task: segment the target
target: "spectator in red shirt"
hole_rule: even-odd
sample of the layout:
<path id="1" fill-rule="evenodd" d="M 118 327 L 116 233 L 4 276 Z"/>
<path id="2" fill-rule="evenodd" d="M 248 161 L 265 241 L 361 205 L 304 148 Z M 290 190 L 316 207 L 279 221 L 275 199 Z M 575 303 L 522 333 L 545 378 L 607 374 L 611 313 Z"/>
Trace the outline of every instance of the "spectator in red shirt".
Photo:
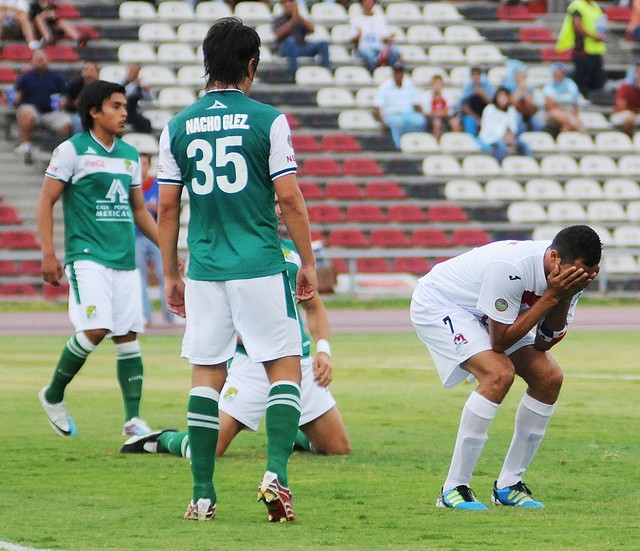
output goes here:
<path id="1" fill-rule="evenodd" d="M 612 124 L 616 126 L 621 126 L 623 131 L 632 137 L 636 126 L 640 125 L 640 61 L 630 69 L 628 77 L 620 84 L 616 92 L 615 100 L 614 111 L 610 119 Z"/>
<path id="2" fill-rule="evenodd" d="M 444 88 L 444 81 L 442 75 L 434 75 L 431 84 L 431 89 L 427 90 L 423 96 L 420 109 L 425 116 L 427 128 L 431 132 L 438 141 L 443 132 L 449 130 L 457 132 L 461 131 L 461 125 L 457 116 L 455 116 L 455 102 L 453 98 L 448 95 Z"/>

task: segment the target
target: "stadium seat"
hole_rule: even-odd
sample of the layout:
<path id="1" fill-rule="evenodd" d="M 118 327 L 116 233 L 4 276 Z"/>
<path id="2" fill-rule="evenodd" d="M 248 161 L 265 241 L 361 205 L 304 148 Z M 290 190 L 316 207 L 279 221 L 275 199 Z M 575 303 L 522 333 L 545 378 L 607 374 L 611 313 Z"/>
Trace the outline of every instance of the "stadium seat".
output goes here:
<path id="1" fill-rule="evenodd" d="M 405 195 L 403 189 L 396 182 L 379 181 L 381 182 L 369 182 L 365 185 L 364 196 L 368 199 L 386 200 L 399 199 L 404 199 Z"/>
<path id="2" fill-rule="evenodd" d="M 461 64 L 467 62 L 462 48 L 456 45 L 446 44 L 439 44 L 428 47 L 428 55 L 430 63 L 440 65 Z"/>
<path id="3" fill-rule="evenodd" d="M 272 14 L 268 5 L 263 2 L 257 1 L 245 1 L 236 4 L 235 6 L 233 15 L 242 19 L 244 23 L 250 26 L 254 26 L 258 24 L 271 22 Z"/>
<path id="4" fill-rule="evenodd" d="M 537 226 L 533 229 L 532 236 L 532 240 L 551 241 L 556 236 L 558 232 L 565 227 L 561 225 L 553 225 L 545 224 L 543 225 Z"/>
<path id="5" fill-rule="evenodd" d="M 13 225 L 22 224 L 23 221 L 17 211 L 16 208 L 10 205 L 4 205 L 0 204 L 0 225 Z"/>
<path id="6" fill-rule="evenodd" d="M 124 64 L 106 64 L 101 67 L 99 74 L 99 79 L 112 82 L 119 82 L 123 81 L 126 76 L 127 68 Z"/>
<path id="7" fill-rule="evenodd" d="M 152 47 L 149 44 L 137 42 L 126 42 L 119 45 L 117 52 L 119 62 L 125 64 L 137 63 L 141 64 L 156 63 L 157 59 L 156 53 Z"/>
<path id="8" fill-rule="evenodd" d="M 341 130 L 380 130 L 380 123 L 376 121 L 371 112 L 367 110 L 357 109 L 348 109 L 340 112 L 338 116 L 338 125 Z"/>
<path id="9" fill-rule="evenodd" d="M 496 158 L 487 154 L 466 155 L 462 161 L 462 172 L 467 176 L 490 177 L 502 175 L 502 170 Z"/>
<path id="10" fill-rule="evenodd" d="M 350 270 L 349 271 L 349 266 L 347 260 L 340 258 L 332 258 L 331 263 L 335 269 L 338 274 L 348 274 Z"/>
<path id="11" fill-rule="evenodd" d="M 374 107 L 378 88 L 374 86 L 372 87 L 364 87 L 357 90 L 355 94 L 355 103 L 358 108 L 363 109 L 369 109 Z"/>
<path id="12" fill-rule="evenodd" d="M 446 198 L 453 201 L 481 201 L 485 199 L 485 195 L 481 185 L 478 181 L 467 179 L 454 179 L 447 182 L 444 190 Z"/>
<path id="13" fill-rule="evenodd" d="M 445 27 L 443 33 L 444 42 L 452 44 L 467 44 L 480 43 L 485 41 L 485 39 L 474 26 L 459 24 L 453 24 Z"/>
<path id="14" fill-rule="evenodd" d="M 441 44 L 444 40 L 443 33 L 438 26 L 430 24 L 419 24 L 413 24 L 408 27 L 406 33 L 406 39 L 409 44 L 421 44 L 425 45 L 434 44 Z"/>
<path id="15" fill-rule="evenodd" d="M 454 67 L 450 70 L 449 74 L 448 83 L 453 86 L 462 87 L 469 80 L 470 76 L 469 66 L 466 64 Z"/>
<path id="16" fill-rule="evenodd" d="M 629 4 L 625 5 L 611 5 L 607 6 L 604 10 L 607 20 L 613 22 L 628 23 L 632 15 L 632 11 Z"/>
<path id="17" fill-rule="evenodd" d="M 299 181 L 298 184 L 303 196 L 306 201 L 324 199 L 324 193 L 322 189 L 319 185 L 314 182 L 309 182 Z"/>
<path id="18" fill-rule="evenodd" d="M 69 295 L 69 285 L 66 281 L 60 284 L 62 285 L 57 286 L 46 284 L 42 286 L 42 295 L 45 300 L 64 300 L 68 299 Z"/>
<path id="19" fill-rule="evenodd" d="M 157 138 L 151 134 L 131 132 L 123 135 L 122 140 L 136 148 L 138 152 L 153 155 L 157 154 L 159 150 L 159 147 Z"/>
<path id="20" fill-rule="evenodd" d="M 566 198 L 570 200 L 595 200 L 604 198 L 602 186 L 596 180 L 589 178 L 573 178 L 566 181 L 564 188 L 564 193 Z"/>
<path id="21" fill-rule="evenodd" d="M 196 101 L 196 97 L 195 93 L 192 89 L 178 86 L 179 87 L 169 87 L 161 88 L 158 94 L 157 103 L 158 106 L 165 109 L 174 108 L 183 108 L 190 105 Z"/>
<path id="22" fill-rule="evenodd" d="M 411 235 L 411 245 L 415 247 L 438 248 L 448 247 L 451 245 L 450 240 L 446 233 L 443 230 L 431 228 L 421 228 L 413 231 Z"/>
<path id="23" fill-rule="evenodd" d="M 195 19 L 194 14 L 194 10 L 191 3 L 185 1 L 173 0 L 164 0 L 158 4 L 157 11 L 158 18 L 163 21 L 182 22 L 192 21 Z"/>
<path id="24" fill-rule="evenodd" d="M 176 73 L 168 67 L 160 65 L 145 65 L 140 68 L 139 78 L 142 85 L 150 87 L 173 86 L 177 84 Z"/>
<path id="25" fill-rule="evenodd" d="M 545 47 L 539 50 L 539 59 L 536 61 L 541 61 L 545 63 L 564 62 L 562 63 L 571 61 L 571 51 L 558 52 L 553 45 L 548 47 Z"/>
<path id="26" fill-rule="evenodd" d="M 310 65 L 306 66 L 302 66 L 298 68 L 295 74 L 295 80 L 298 85 L 303 86 L 326 86 L 334 84 L 334 79 L 330 70 L 321 66 Z"/>
<path id="27" fill-rule="evenodd" d="M 295 133 L 291 135 L 292 143 L 293 147 L 296 152 L 315 152 L 320 150 L 320 147 L 316 139 L 313 135 L 309 134 L 303 134 Z"/>
<path id="28" fill-rule="evenodd" d="M 458 161 L 453 155 L 441 155 L 430 155 L 425 158 L 422 164 L 423 173 L 428 177 L 437 178 L 456 176 L 462 175 L 462 170 Z"/>
<path id="29" fill-rule="evenodd" d="M 524 199 L 525 196 L 523 186 L 518 182 L 516 180 L 504 178 L 496 178 L 486 182 L 484 191 L 486 199 L 489 200 L 515 201 Z"/>
<path id="30" fill-rule="evenodd" d="M 313 22 L 328 25 L 334 25 L 348 22 L 348 17 L 346 9 L 340 4 L 323 2 L 319 2 L 312 5 L 310 9 L 310 17 Z"/>
<path id="31" fill-rule="evenodd" d="M 639 267 L 633 255 L 621 254 L 607 254 L 603 259 L 603 266 L 605 273 L 618 274 L 627 274 L 638 273 Z"/>
<path id="32" fill-rule="evenodd" d="M 420 207 L 416 205 L 397 204 L 395 205 L 391 205 L 387 210 L 386 216 L 388 221 L 393 222 L 409 223 L 416 222 L 423 222 L 427 220 L 426 215 Z"/>
<path id="33" fill-rule="evenodd" d="M 336 68 L 333 75 L 333 81 L 336 86 L 349 87 L 354 87 L 369 86 L 373 84 L 372 76 L 365 67 L 358 65 L 347 65 Z"/>
<path id="34" fill-rule="evenodd" d="M 337 182 L 331 182 L 326 184 L 325 189 L 325 196 L 327 199 L 344 200 L 360 199 L 364 196 L 359 185 L 353 182 L 345 181 L 339 181 Z"/>
<path id="35" fill-rule="evenodd" d="M 519 40 L 522 42 L 549 43 L 556 43 L 556 38 L 552 32 L 546 27 L 525 27 L 519 29 Z"/>
<path id="36" fill-rule="evenodd" d="M 444 153 L 458 154 L 479 152 L 479 147 L 475 138 L 466 132 L 444 132 L 440 139 L 440 150 Z"/>
<path id="37" fill-rule="evenodd" d="M 266 45 L 270 46 L 275 44 L 275 35 L 273 31 L 272 25 L 269 23 L 262 24 L 256 25 L 255 29 L 259 36 L 261 40 L 262 45 Z"/>
<path id="38" fill-rule="evenodd" d="M 618 168 L 620 176 L 627 176 L 636 178 L 640 177 L 640 155 L 635 155 L 624 155 L 618 159 Z"/>
<path id="39" fill-rule="evenodd" d="M 507 208 L 507 218 L 512 223 L 537 223 L 547 221 L 547 214 L 544 208 L 540 203 L 529 201 L 518 201 L 510 204 Z"/>
<path id="40" fill-rule="evenodd" d="M 148 22 L 140 25 L 138 29 L 138 40 L 141 42 L 155 43 L 168 42 L 173 42 L 177 40 L 177 35 L 172 25 L 162 22 Z"/>
<path id="41" fill-rule="evenodd" d="M 68 45 L 63 44 L 47 45 L 44 50 L 47 55 L 50 62 L 55 63 L 61 63 L 76 62 L 81 61 L 75 49 Z"/>
<path id="42" fill-rule="evenodd" d="M 587 211 L 587 219 L 591 222 L 622 222 L 627 220 L 627 216 L 621 203 L 614 201 L 601 200 L 603 201 L 592 201 L 587 204 L 586 213 Z"/>
<path id="43" fill-rule="evenodd" d="M 546 178 L 532 178 L 525 183 L 524 188 L 526 198 L 535 201 L 537 200 L 544 201 L 563 200 L 565 197 L 563 188 L 558 180 Z"/>
<path id="44" fill-rule="evenodd" d="M 19 282 L 17 283 L 10 283 L 0 284 L 0 296 L 7 297 L 36 297 L 38 294 L 34 286 L 28 283 Z"/>
<path id="45" fill-rule="evenodd" d="M 502 173 L 506 176 L 533 177 L 540 174 L 540 166 L 535 158 L 526 156 L 516 155 L 509 155 L 502 160 Z"/>
<path id="46" fill-rule="evenodd" d="M 454 22 L 463 19 L 463 17 L 457 8 L 453 4 L 446 2 L 426 2 L 423 7 L 423 20 L 431 23 L 440 22 Z"/>
<path id="47" fill-rule="evenodd" d="M 605 197 L 618 200 L 631 199 L 640 199 L 640 184 L 632 179 L 624 178 L 612 178 L 606 180 L 603 185 Z"/>
<path id="48" fill-rule="evenodd" d="M 288 123 L 291 129 L 295 129 L 300 128 L 301 124 L 298 118 L 294 115 L 290 113 L 284 113 Z"/>
<path id="49" fill-rule="evenodd" d="M 8 43 L 3 46 L 2 51 L 2 61 L 23 61 L 28 62 L 31 58 L 32 52 L 27 44 L 17 43 Z"/>
<path id="50" fill-rule="evenodd" d="M 385 258 L 377 257 L 370 258 L 356 258 L 356 273 L 388 273 L 390 270 L 389 264 Z"/>
<path id="51" fill-rule="evenodd" d="M 609 153 L 619 154 L 626 153 L 632 153 L 636 151 L 636 148 L 630 137 L 625 133 L 618 131 L 603 131 L 597 133 L 594 140 L 595 144 L 595 149 L 600 153 L 606 154 Z"/>
<path id="52" fill-rule="evenodd" d="M 580 111 L 580 118 L 588 130 L 610 130 L 611 126 L 609 122 L 606 118 L 603 113 L 595 111 Z"/>
<path id="53" fill-rule="evenodd" d="M 541 131 L 532 131 L 530 132 L 523 132 L 520 137 L 530 148 L 535 153 L 548 153 L 557 151 L 556 143 L 553 137 L 549 133 Z M 548 74 L 548 69 L 546 69 L 546 70 Z"/>
<path id="54" fill-rule="evenodd" d="M 18 76 L 16 72 L 13 68 L 9 67 L 0 67 L 0 83 L 5 83 L 12 84 L 16 81 Z"/>
<path id="55" fill-rule="evenodd" d="M 413 23 L 422 19 L 422 14 L 419 6 L 412 2 L 402 1 L 388 4 L 385 10 L 385 15 L 389 24 L 405 25 Z"/>
<path id="56" fill-rule="evenodd" d="M 158 46 L 157 53 L 158 61 L 165 64 L 176 66 L 180 66 L 186 64 L 194 64 L 198 61 L 194 49 L 190 44 L 178 43 L 163 43 Z"/>
<path id="57" fill-rule="evenodd" d="M 229 5 L 225 2 L 211 1 L 198 2 L 195 9 L 195 16 L 198 21 L 214 21 L 221 18 L 232 16 L 232 11 Z"/>
<path id="58" fill-rule="evenodd" d="M 640 226 L 634 225 L 618 225 L 613 230 L 612 234 L 613 244 L 618 247 L 640 247 Z"/>
<path id="59" fill-rule="evenodd" d="M 607 176 L 612 177 L 618 175 L 619 173 L 618 165 L 616 163 L 610 156 L 602 154 L 588 154 L 580 157 L 579 166 L 583 176 Z"/>
<path id="60" fill-rule="evenodd" d="M 180 24 L 177 29 L 177 42 L 188 43 L 194 45 L 201 44 L 207 34 L 209 27 L 207 24 L 198 22 L 191 21 Z M 196 10 L 201 4 L 197 4 Z M 261 60 L 262 62 L 262 55 Z"/>
<path id="61" fill-rule="evenodd" d="M 302 166 L 302 169 L 299 168 L 299 173 L 301 173 L 305 176 L 340 176 L 343 172 L 337 161 L 328 157 L 316 157 L 314 158 L 310 158 L 305 160 Z"/>
<path id="62" fill-rule="evenodd" d="M 566 154 L 551 154 L 542 158 L 541 163 L 541 174 L 546 176 L 569 177 L 577 176 L 581 175 L 577 161 L 572 157 Z"/>
<path id="63" fill-rule="evenodd" d="M 525 5 L 520 4 L 516 5 L 502 4 L 497 9 L 496 14 L 499 20 L 520 21 L 528 21 L 535 20 L 536 16 L 529 11 Z"/>
<path id="64" fill-rule="evenodd" d="M 594 151 L 594 144 L 590 135 L 581 132 L 572 131 L 568 132 L 562 132 L 557 136 L 556 141 L 557 149 L 562 152 L 583 153 L 588 153 Z"/>
<path id="65" fill-rule="evenodd" d="M 491 242 L 491 237 L 484 229 L 478 228 L 457 228 L 452 231 L 451 242 L 452 246 L 481 246 Z"/>
<path id="66" fill-rule="evenodd" d="M 194 87 L 203 88 L 205 84 L 204 71 L 203 66 L 194 64 L 182 66 L 177 70 L 177 82 L 180 86 L 189 87 Z"/>
<path id="67" fill-rule="evenodd" d="M 316 97 L 316 101 L 319 107 L 328 108 L 350 108 L 355 106 L 355 100 L 353 94 L 348 90 L 344 88 L 332 87 L 325 87 L 318 90 Z"/>
<path id="68" fill-rule="evenodd" d="M 634 222 L 636 223 L 640 222 L 640 201 L 630 201 L 626 207 L 626 212 L 627 218 L 630 222 Z"/>
<path id="69" fill-rule="evenodd" d="M 312 223 L 323 224 L 328 224 L 342 222 L 346 220 L 344 213 L 336 205 L 326 204 L 319 205 L 311 205 L 307 207 L 309 218 Z"/>
<path id="70" fill-rule="evenodd" d="M 605 226 L 599 224 L 595 224 L 589 221 L 589 225 L 598 235 L 602 243 L 605 247 L 609 247 L 614 245 L 611 231 Z"/>
<path id="71" fill-rule="evenodd" d="M 464 209 L 456 205 L 450 205 L 436 204 L 429 207 L 428 212 L 428 220 L 431 222 L 464 222 L 468 220 L 468 217 Z"/>
<path id="72" fill-rule="evenodd" d="M 429 59 L 425 51 L 424 47 L 416 44 L 404 44 L 398 46 L 400 54 L 405 63 L 412 65 L 418 65 L 428 63 Z"/>
<path id="73" fill-rule="evenodd" d="M 441 67 L 429 65 L 422 65 L 415 67 L 411 73 L 411 79 L 417 86 L 429 86 L 431 83 L 435 75 L 441 76 L 446 83 L 448 79 L 447 71 Z"/>
<path id="74" fill-rule="evenodd" d="M 364 157 L 352 157 L 344 160 L 343 166 L 345 175 L 366 176 L 377 176 L 382 175 L 385 173 L 374 158 Z"/>
<path id="75" fill-rule="evenodd" d="M 573 201 L 562 201 L 550 203 L 547 208 L 547 216 L 550 222 L 567 222 L 582 223 L 586 218 L 586 212 L 584 207 L 580 203 Z"/>
<path id="76" fill-rule="evenodd" d="M 507 66 L 495 66 L 490 68 L 487 72 L 487 78 L 491 84 L 496 88 L 499 87 L 505 78 L 507 73 Z"/>
<path id="77" fill-rule="evenodd" d="M 397 257 L 392 260 L 392 265 L 391 270 L 395 273 L 407 273 L 415 275 L 424 275 L 430 271 L 431 267 L 427 259 L 423 257 Z"/>
<path id="78" fill-rule="evenodd" d="M 168 122 L 173 116 L 173 112 L 169 110 L 159 109 L 149 109 L 143 111 L 143 115 L 150 121 L 152 129 L 158 132 L 162 131 Z"/>
<path id="79" fill-rule="evenodd" d="M 73 19 L 77 19 L 81 18 L 81 15 L 77 8 L 72 3 L 68 2 L 56 2 L 56 15 L 58 18 Z"/>
<path id="80" fill-rule="evenodd" d="M 472 45 L 467 47 L 465 51 L 465 59 L 468 64 L 472 66 L 477 65 L 481 65 L 503 63 L 506 59 L 505 55 L 502 52 L 495 44 L 480 44 L 478 45 Z"/>
<path id="81" fill-rule="evenodd" d="M 330 231 L 328 238 L 328 246 L 333 247 L 367 247 L 369 244 L 365 235 L 362 231 L 355 229 L 338 229 Z"/>
<path id="82" fill-rule="evenodd" d="M 136 22 L 139 21 L 149 21 L 157 19 L 157 13 L 153 5 L 149 3 L 132 0 L 125 0 L 118 6 L 119 18 L 122 21 Z"/>
<path id="83" fill-rule="evenodd" d="M 325 151 L 350 152 L 360 152 L 362 149 L 357 139 L 353 135 L 346 133 L 330 133 L 324 135 L 321 140 L 321 149 Z"/>
<path id="84" fill-rule="evenodd" d="M 41 262 L 40 260 L 22 260 L 20 263 L 20 273 L 23 275 L 41 276 L 42 273 Z"/>
<path id="85" fill-rule="evenodd" d="M 352 32 L 350 24 L 346 23 L 340 23 L 332 26 L 330 33 L 330 41 L 332 45 L 346 45 L 350 43 L 352 36 Z"/>
<path id="86" fill-rule="evenodd" d="M 386 247 L 405 248 L 410 246 L 410 241 L 402 230 L 391 228 L 374 228 L 370 234 L 370 245 L 376 247 Z"/>
<path id="87" fill-rule="evenodd" d="M 438 152 L 440 148 L 436 139 L 431 133 L 425 132 L 407 132 L 400 137 L 400 150 L 405 153 L 431 153 Z"/>
<path id="88" fill-rule="evenodd" d="M 4 232 L 0 233 L 0 249 L 38 249 L 39 245 L 33 233 L 29 231 L 16 230 L 18 231 L 14 231 Z"/>
<path id="89" fill-rule="evenodd" d="M 348 222 L 373 223 L 377 223 L 384 222 L 386 218 L 382 210 L 377 204 L 369 203 L 358 203 L 354 204 L 347 205 L 346 217 Z"/>
<path id="90" fill-rule="evenodd" d="M 9 276 L 16 275 L 20 273 L 15 263 L 10 260 L 0 260 L 0 276 Z"/>

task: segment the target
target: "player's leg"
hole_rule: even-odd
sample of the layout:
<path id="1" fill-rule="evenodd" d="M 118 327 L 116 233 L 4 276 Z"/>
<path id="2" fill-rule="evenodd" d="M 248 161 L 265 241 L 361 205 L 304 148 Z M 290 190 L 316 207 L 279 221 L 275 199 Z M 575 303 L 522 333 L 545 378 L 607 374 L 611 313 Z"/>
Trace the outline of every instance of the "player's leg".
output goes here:
<path id="1" fill-rule="evenodd" d="M 535 350 L 532 346 L 525 346 L 510 355 L 516 367 L 516 373 L 527 382 L 528 387 L 517 409 L 515 420 L 514 434 L 501 471 L 494 488 L 493 499 L 495 503 L 531 507 L 543 507 L 542 503 L 536 501 L 531 498 L 531 493 L 522 483 L 522 478 L 539 447 L 555 409 L 555 405 L 562 385 L 563 375 L 559 366 L 548 353 Z"/>
<path id="2" fill-rule="evenodd" d="M 229 415 L 220 410 L 219 415 L 220 426 L 218 439 L 216 449 L 216 457 L 222 457 L 235 437 L 245 428 L 244 425 L 230 415 Z"/>
<path id="3" fill-rule="evenodd" d="M 308 448 L 310 452 L 326 455 L 348 455 L 351 451 L 350 445 L 347 433 L 338 408 L 335 406 L 328 411 L 316 419 L 300 427 L 300 429 L 308 439 L 310 447 Z M 295 441 L 298 442 L 298 436 Z M 299 443 L 304 446 L 302 442 Z"/>

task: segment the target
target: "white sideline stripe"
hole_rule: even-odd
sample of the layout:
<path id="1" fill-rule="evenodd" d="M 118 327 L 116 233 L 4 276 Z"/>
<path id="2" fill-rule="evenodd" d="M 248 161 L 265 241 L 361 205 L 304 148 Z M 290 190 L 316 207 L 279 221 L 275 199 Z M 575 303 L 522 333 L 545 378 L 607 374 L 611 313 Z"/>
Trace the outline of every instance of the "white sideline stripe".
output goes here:
<path id="1" fill-rule="evenodd" d="M 8 551 L 54 551 L 41 548 L 27 547 L 16 544 L 10 543 L 11 542 L 0 541 L 0 549 Z"/>

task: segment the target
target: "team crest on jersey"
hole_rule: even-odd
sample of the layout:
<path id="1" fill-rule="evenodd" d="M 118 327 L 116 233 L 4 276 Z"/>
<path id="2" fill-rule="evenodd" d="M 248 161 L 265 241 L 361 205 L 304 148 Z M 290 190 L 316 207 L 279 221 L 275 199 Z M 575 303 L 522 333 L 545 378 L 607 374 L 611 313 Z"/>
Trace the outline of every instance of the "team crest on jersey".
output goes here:
<path id="1" fill-rule="evenodd" d="M 95 305 L 91 305 L 86 307 L 86 316 L 88 320 L 95 319 L 97 316 L 97 308 Z"/>
<path id="2" fill-rule="evenodd" d="M 502 312 L 506 311 L 508 307 L 508 303 L 505 299 L 501 298 L 500 298 L 495 301 L 494 305 L 497 311 Z"/>
<path id="3" fill-rule="evenodd" d="M 125 168 L 127 172 L 132 172 L 133 170 L 133 163 L 129 160 L 125 160 Z"/>
<path id="4" fill-rule="evenodd" d="M 288 260 L 292 258 L 292 253 L 291 249 L 286 248 L 282 248 L 282 252 L 285 259 Z"/>
<path id="5" fill-rule="evenodd" d="M 463 345 L 468 344 L 468 342 L 464 335 L 460 333 L 454 335 L 453 339 L 453 343 L 455 346 L 457 350 Z"/>
<path id="6" fill-rule="evenodd" d="M 225 401 L 232 402 L 235 398 L 238 393 L 237 389 L 233 387 L 229 387 L 225 394 L 223 398 L 224 398 Z"/>

